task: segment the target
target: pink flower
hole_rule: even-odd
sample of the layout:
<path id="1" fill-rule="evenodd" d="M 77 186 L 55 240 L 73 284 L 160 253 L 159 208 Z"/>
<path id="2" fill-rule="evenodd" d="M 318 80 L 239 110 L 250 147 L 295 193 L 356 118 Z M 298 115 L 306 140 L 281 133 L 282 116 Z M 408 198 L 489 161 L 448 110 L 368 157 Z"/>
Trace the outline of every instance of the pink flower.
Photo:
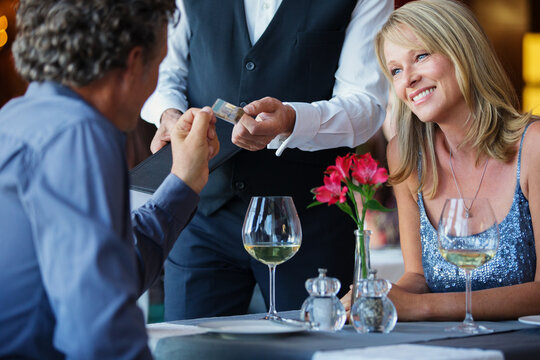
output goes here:
<path id="1" fill-rule="evenodd" d="M 340 177 L 340 180 L 346 179 L 349 177 L 349 173 L 352 162 L 353 157 L 352 154 L 346 154 L 348 155 L 342 157 L 338 156 L 336 159 L 336 164 L 328 167 L 326 171 L 327 174 L 337 173 Z"/>
<path id="2" fill-rule="evenodd" d="M 388 174 L 386 168 L 378 168 L 378 162 L 372 158 L 370 153 L 363 154 L 365 155 L 356 156 L 353 161 L 352 168 L 352 177 L 361 184 L 365 184 L 374 185 L 378 184 L 383 183 L 388 179 Z"/>
<path id="3" fill-rule="evenodd" d="M 341 187 L 341 179 L 340 174 L 336 172 L 332 172 L 329 176 L 325 176 L 323 180 L 325 185 L 317 188 L 314 191 L 316 198 L 316 200 L 322 203 L 328 203 L 328 205 L 335 204 L 338 200 L 341 204 L 345 202 L 348 189 L 347 186 Z"/>
<path id="4" fill-rule="evenodd" d="M 319 187 L 311 190 L 315 195 L 315 201 L 310 204 L 307 208 L 326 203 L 329 205 L 337 204 L 338 208 L 352 218 L 356 225 L 358 230 L 363 230 L 367 210 L 388 211 L 392 210 L 386 208 L 377 201 L 374 196 L 379 184 L 383 183 L 387 180 L 388 176 L 386 169 L 378 167 L 378 162 L 368 153 L 360 156 L 351 154 L 341 157 L 337 157 L 335 164 L 328 167 L 325 172 L 328 175 L 324 177 L 324 186 Z M 361 252 L 360 255 L 362 259 L 362 277 L 367 278 L 366 256 L 365 252 Z M 363 248 L 363 236 L 360 241 L 360 248 Z M 346 185 L 342 187 L 342 183 Z"/>

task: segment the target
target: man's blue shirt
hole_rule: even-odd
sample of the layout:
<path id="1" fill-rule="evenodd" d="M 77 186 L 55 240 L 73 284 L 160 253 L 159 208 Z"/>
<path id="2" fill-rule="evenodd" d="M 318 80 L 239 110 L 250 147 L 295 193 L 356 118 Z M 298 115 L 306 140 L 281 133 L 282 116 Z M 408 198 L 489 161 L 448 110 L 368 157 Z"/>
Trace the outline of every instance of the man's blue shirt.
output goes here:
<path id="1" fill-rule="evenodd" d="M 142 313 L 136 304 L 136 299 L 159 276 L 163 262 L 182 228 L 188 223 L 200 197 L 172 173 L 144 206 L 130 213 L 127 168 L 124 149 L 125 136 L 109 121 L 67 87 L 52 83 L 31 83 L 24 97 L 11 100 L 0 111 L 0 358 L 14 356 L 39 358 L 107 359 L 150 358 Z"/>

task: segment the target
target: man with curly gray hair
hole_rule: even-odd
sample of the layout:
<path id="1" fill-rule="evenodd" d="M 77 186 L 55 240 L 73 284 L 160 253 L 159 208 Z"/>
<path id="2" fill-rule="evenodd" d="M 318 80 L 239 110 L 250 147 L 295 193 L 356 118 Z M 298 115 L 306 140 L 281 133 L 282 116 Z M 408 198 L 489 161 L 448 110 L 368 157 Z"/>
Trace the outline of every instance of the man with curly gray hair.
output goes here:
<path id="1" fill-rule="evenodd" d="M 135 127 L 141 107 L 156 85 L 159 64 L 165 55 L 168 22 L 173 19 L 176 9 L 174 0 L 21 0 L 17 16 L 18 35 L 13 50 L 17 69 L 30 84 L 25 95 L 6 104 L 0 111 L 0 267 L 0 358 L 93 359 L 151 359 L 142 313 L 135 300 L 159 276 L 163 263 L 180 232 L 190 220 L 198 204 L 200 192 L 208 180 L 208 161 L 220 150 L 215 131 L 215 118 L 210 108 L 187 110 L 171 135 L 173 162 L 171 173 L 147 203 L 130 214 L 127 167 L 124 150 L 125 132 Z"/>

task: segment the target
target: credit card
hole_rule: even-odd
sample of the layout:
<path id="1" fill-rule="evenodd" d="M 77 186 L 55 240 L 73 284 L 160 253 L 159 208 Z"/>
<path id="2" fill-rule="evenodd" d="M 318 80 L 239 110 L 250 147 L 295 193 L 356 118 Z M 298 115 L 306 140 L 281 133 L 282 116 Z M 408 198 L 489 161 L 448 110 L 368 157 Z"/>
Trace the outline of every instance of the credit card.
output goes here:
<path id="1" fill-rule="evenodd" d="M 217 117 L 234 125 L 239 121 L 242 116 L 243 116 L 244 112 L 242 108 L 234 105 L 223 100 L 218 98 L 213 105 L 212 109 L 216 117 Z"/>

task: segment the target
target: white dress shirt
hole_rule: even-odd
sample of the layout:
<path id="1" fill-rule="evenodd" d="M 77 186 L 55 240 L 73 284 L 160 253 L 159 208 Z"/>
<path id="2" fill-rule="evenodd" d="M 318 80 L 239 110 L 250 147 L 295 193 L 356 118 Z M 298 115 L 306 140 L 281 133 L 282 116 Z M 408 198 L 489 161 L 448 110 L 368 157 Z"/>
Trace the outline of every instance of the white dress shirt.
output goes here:
<path id="1" fill-rule="evenodd" d="M 313 151 L 344 146 L 354 147 L 367 141 L 380 127 L 384 121 L 388 90 L 388 85 L 378 65 L 374 49 L 373 39 L 386 20 L 393 9 L 393 0 L 359 0 L 352 13 L 351 20 L 347 28 L 336 75 L 332 99 L 310 103 L 294 102 L 287 103 L 296 110 L 296 122 L 292 133 L 289 137 L 277 136 L 267 147 L 271 149 L 278 149 L 276 155 L 280 155 L 285 148 L 298 148 L 305 151 Z M 160 67 L 157 88 L 144 105 L 141 114 L 142 118 L 159 126 L 161 115 L 167 108 L 174 108 L 184 112 L 188 106 L 186 95 L 190 30 L 188 20 L 184 9 L 183 0 L 176 0 L 181 13 L 180 21 L 175 27 L 169 29 L 168 52 Z M 261 37 L 283 0 L 244 0 L 246 18 L 250 39 L 253 45 Z M 278 99 L 285 102 L 288 99 Z"/>

